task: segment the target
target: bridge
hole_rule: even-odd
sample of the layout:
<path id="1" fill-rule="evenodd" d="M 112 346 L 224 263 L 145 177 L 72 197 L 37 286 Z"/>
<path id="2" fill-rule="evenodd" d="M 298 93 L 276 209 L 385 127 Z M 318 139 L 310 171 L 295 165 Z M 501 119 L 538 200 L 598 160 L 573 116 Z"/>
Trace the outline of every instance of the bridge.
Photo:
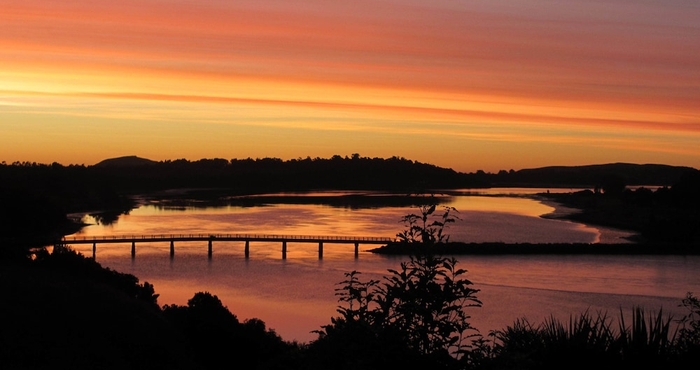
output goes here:
<path id="1" fill-rule="evenodd" d="M 319 259 L 323 258 L 324 243 L 329 244 L 354 244 L 355 259 L 359 256 L 359 244 L 385 244 L 395 241 L 391 238 L 379 237 L 362 237 L 328 236 L 284 235 L 227 234 L 174 234 L 168 235 L 162 234 L 160 235 L 122 236 L 80 237 L 64 237 L 58 244 L 66 245 L 75 244 L 92 244 L 92 256 L 94 260 L 96 254 L 97 244 L 110 243 L 131 243 L 131 255 L 134 259 L 136 255 L 136 243 L 170 242 L 170 258 L 175 256 L 175 242 L 195 242 L 200 241 L 208 243 L 208 257 L 212 258 L 214 241 L 236 241 L 245 242 L 244 253 L 247 260 L 250 255 L 250 242 L 276 242 L 281 243 L 282 260 L 287 258 L 287 243 L 318 243 L 318 253 Z"/>

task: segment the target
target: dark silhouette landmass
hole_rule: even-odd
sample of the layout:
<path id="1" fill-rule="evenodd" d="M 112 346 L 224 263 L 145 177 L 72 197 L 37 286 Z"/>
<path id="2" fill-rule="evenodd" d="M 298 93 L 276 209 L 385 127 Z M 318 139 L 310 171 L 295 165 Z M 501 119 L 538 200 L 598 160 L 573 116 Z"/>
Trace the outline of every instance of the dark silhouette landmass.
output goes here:
<path id="1" fill-rule="evenodd" d="M 541 198 L 557 202 L 580 210 L 580 212 L 566 215 L 566 219 L 588 224 L 612 227 L 637 232 L 640 238 L 636 241 L 643 242 L 668 243 L 700 243 L 700 172 L 687 172 L 674 185 L 656 188 L 642 187 L 631 189 L 617 183 L 592 190 L 587 190 L 556 194 L 540 194 Z"/>
<path id="2" fill-rule="evenodd" d="M 448 242 L 427 246 L 419 244 L 391 243 L 368 251 L 378 254 L 393 255 L 412 255 L 430 252 L 440 255 L 536 255 L 540 254 L 555 255 L 584 255 L 589 254 L 598 255 L 700 255 L 700 249 L 696 244 L 688 243 L 664 243 L 652 242 L 636 244 L 630 243 L 513 243 L 491 242 L 472 243 L 458 242 Z"/>
<path id="3" fill-rule="evenodd" d="M 352 157 L 310 158 L 283 161 L 277 158 L 239 159 L 202 159 L 197 161 L 179 160 L 150 163 L 137 160 L 131 157 L 105 161 L 88 168 L 93 175 L 106 178 L 119 190 L 131 192 L 160 191 L 168 189 L 223 189 L 231 195 L 318 190 L 379 190 L 418 191 L 434 188 L 482 187 L 487 185 L 454 170 L 397 157 L 385 158 L 370 158 L 353 155 Z"/>
<path id="4" fill-rule="evenodd" d="M 158 162 L 136 156 L 125 156 L 121 157 L 106 159 L 94 165 L 93 167 L 98 168 L 125 168 L 145 166 L 150 166 L 157 165 Z"/>
<path id="5" fill-rule="evenodd" d="M 688 174 L 697 173 L 698 170 L 690 167 L 653 164 L 612 163 L 606 164 L 575 166 L 553 166 L 512 171 L 501 171 L 496 174 L 485 174 L 484 177 L 492 187 L 504 186 L 511 187 L 523 186 L 528 187 L 564 187 L 579 188 L 613 186 L 617 184 L 632 186 L 669 186 L 675 184 Z"/>
<path id="6" fill-rule="evenodd" d="M 282 369 L 284 363 L 293 365 L 293 354 L 298 348 L 298 344 L 284 341 L 261 320 L 251 319 L 241 322 L 213 295 L 206 292 L 196 293 L 186 306 L 172 305 L 158 306 L 154 287 L 146 282 L 142 283 L 133 275 L 121 273 L 103 267 L 93 260 L 69 250 L 55 250 L 52 254 L 44 250 L 32 257 L 0 258 L 0 290 L 3 302 L 0 306 L 0 362 L 5 369 L 213 369 L 244 364 L 251 369 Z"/>
<path id="7" fill-rule="evenodd" d="M 504 187 L 543 187 L 562 188 L 599 187 L 622 183 L 626 185 L 669 186 L 679 181 L 685 175 L 699 171 L 691 167 L 650 164 L 617 163 L 581 166 L 555 166 L 488 173 L 481 170 L 469 174 L 400 157 L 382 158 L 369 158 L 354 154 L 350 157 L 337 155 L 330 158 L 300 158 L 285 161 L 277 158 L 237 159 L 228 160 L 219 158 L 190 161 L 183 159 L 157 162 L 134 156 L 107 159 L 91 167 L 96 175 L 111 176 L 115 179 L 131 178 L 134 183 L 120 185 L 124 189 L 158 190 L 177 188 L 224 188 L 230 191 L 238 190 L 242 194 L 288 191 L 328 190 L 411 190 Z"/>

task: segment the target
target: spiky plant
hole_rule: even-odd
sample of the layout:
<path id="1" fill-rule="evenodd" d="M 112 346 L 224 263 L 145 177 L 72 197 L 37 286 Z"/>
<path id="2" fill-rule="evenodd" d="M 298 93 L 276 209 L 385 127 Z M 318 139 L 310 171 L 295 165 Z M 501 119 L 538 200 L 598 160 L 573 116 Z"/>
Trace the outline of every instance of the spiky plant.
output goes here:
<path id="1" fill-rule="evenodd" d="M 559 321 L 552 317 L 544 322 L 542 326 L 542 331 L 545 342 L 548 346 L 553 348 L 558 347 L 563 350 L 601 353 L 609 351 L 614 341 L 614 335 L 611 327 L 610 320 L 605 313 L 599 312 L 594 318 L 588 311 L 576 317 L 572 316 L 569 319 L 568 329 Z"/>
<path id="2" fill-rule="evenodd" d="M 671 334 L 671 327 L 672 317 L 669 315 L 664 318 L 661 308 L 655 316 L 652 312 L 646 318 L 643 308 L 639 307 L 635 307 L 632 312 L 632 324 L 628 327 L 625 323 L 625 319 L 622 310 L 620 310 L 619 331 L 619 344 L 622 358 L 625 363 L 646 364 L 646 365 L 657 364 L 668 361 L 673 349 L 672 347 L 678 330 L 674 330 Z"/>

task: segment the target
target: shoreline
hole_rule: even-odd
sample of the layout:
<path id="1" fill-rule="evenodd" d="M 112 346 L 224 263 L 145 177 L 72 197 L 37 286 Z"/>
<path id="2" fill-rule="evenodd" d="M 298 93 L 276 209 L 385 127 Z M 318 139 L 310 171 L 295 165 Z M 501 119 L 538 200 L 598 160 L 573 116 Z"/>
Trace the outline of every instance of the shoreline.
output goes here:
<path id="1" fill-rule="evenodd" d="M 406 255 L 428 253 L 436 254 L 469 255 L 534 255 L 539 254 L 564 255 L 700 255 L 700 244 L 691 242 L 687 243 L 659 242 L 645 242 L 638 231 L 622 229 L 600 223 L 580 220 L 577 216 L 585 213 L 584 209 L 573 207 L 548 197 L 544 194 L 534 194 L 527 197 L 555 209 L 551 212 L 539 216 L 543 218 L 571 222 L 598 230 L 599 235 L 597 241 L 589 243 L 519 243 L 485 242 L 480 243 L 468 242 L 452 242 L 427 246 L 417 243 L 407 243 L 394 242 L 368 251 L 372 253 L 391 255 Z"/>
<path id="2" fill-rule="evenodd" d="M 497 242 L 489 243 L 474 243 L 452 242 L 428 246 L 417 243 L 401 243 L 395 242 L 368 251 L 372 253 L 388 255 L 406 255 L 427 254 L 454 255 L 536 255 L 540 254 L 559 255 L 700 255 L 700 245 L 691 243 L 648 243 L 644 244 L 628 243 L 504 243 Z"/>
<path id="3" fill-rule="evenodd" d="M 641 236 L 637 231 L 631 230 L 627 230 L 590 222 L 584 222 L 577 219 L 573 216 L 584 213 L 583 209 L 568 206 L 560 202 L 550 199 L 545 196 L 538 194 L 534 194 L 530 198 L 554 209 L 552 212 L 540 215 L 541 218 L 571 222 L 593 228 L 598 230 L 599 235 L 594 244 L 639 244 Z"/>

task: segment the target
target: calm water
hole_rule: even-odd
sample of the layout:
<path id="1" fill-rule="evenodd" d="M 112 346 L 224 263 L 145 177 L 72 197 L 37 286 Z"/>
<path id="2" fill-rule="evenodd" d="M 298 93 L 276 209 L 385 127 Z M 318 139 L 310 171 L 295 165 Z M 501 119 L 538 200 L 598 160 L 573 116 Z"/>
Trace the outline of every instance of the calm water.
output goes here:
<path id="1" fill-rule="evenodd" d="M 354 259 L 354 245 L 325 245 L 323 261 L 318 259 L 316 244 L 288 243 L 287 260 L 281 260 L 281 245 L 270 243 L 251 243 L 250 259 L 245 259 L 243 242 L 215 242 L 213 259 L 207 259 L 206 243 L 183 243 L 176 244 L 176 256 L 170 260 L 168 243 L 138 243 L 136 259 L 130 258 L 130 245 L 98 245 L 97 260 L 106 267 L 132 274 L 155 285 L 160 304 L 184 304 L 197 291 L 207 291 L 216 294 L 239 319 L 260 318 L 287 340 L 310 341 L 316 337 L 311 331 L 329 323 L 337 305 L 334 289 L 345 273 L 354 270 L 361 271 L 364 279 L 379 279 L 389 268 L 396 269 L 404 257 L 378 256 L 366 251 L 371 245 L 361 245 L 359 258 Z M 683 313 L 677 306 L 687 291 L 697 292 L 700 287 L 700 258 L 677 256 L 459 256 L 460 263 L 477 290 L 484 307 L 471 309 L 472 324 L 484 333 L 505 327 L 519 317 L 527 317 L 532 323 L 539 323 L 551 314 L 564 319 L 588 309 L 593 312 L 603 310 L 616 317 L 621 307 L 627 315 L 634 305 L 641 305 L 650 311 L 660 309 L 678 315 Z M 398 219 L 415 209 L 399 207 L 363 209 L 297 204 L 271 204 L 266 206 L 246 207 L 175 208 L 143 206 L 121 217 L 112 225 L 99 225 L 94 218 L 85 215 L 85 221 L 96 223 L 83 229 L 77 236 L 231 233 L 392 237 L 403 228 Z M 604 241 L 625 242 L 621 237 L 629 234 L 613 230 L 602 230 L 574 223 L 544 219 L 541 215 L 554 212 L 554 208 L 520 196 L 533 190 L 508 189 L 509 196 L 496 196 L 507 191 L 492 188 L 485 194 L 456 196 L 448 205 L 457 208 L 460 219 L 448 230 L 452 240 L 469 241 L 540 242 L 589 242 Z M 90 256 L 92 247 L 76 245 L 76 249 Z"/>

